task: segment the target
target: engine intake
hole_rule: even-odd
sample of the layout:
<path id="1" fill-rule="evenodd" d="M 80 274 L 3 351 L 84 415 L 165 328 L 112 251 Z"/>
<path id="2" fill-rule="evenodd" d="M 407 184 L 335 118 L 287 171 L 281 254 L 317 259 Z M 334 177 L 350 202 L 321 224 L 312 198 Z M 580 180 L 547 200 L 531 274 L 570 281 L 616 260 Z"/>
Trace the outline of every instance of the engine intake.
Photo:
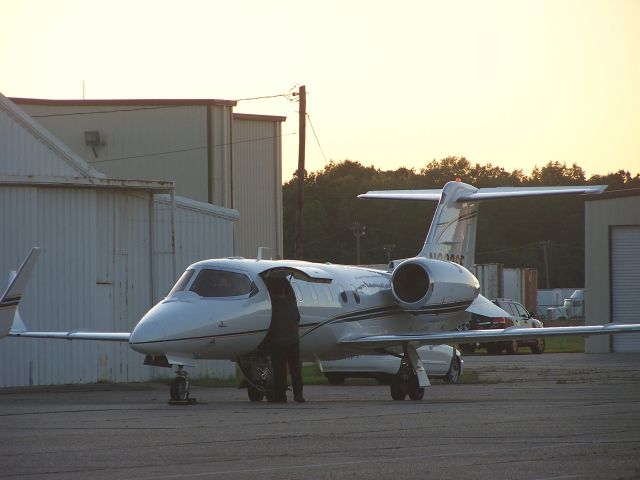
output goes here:
<path id="1" fill-rule="evenodd" d="M 392 292 L 400 306 L 404 309 L 410 311 L 420 310 L 427 306 L 471 302 L 479 294 L 479 282 L 467 269 L 451 262 L 417 257 L 403 262 L 394 270 L 392 278 Z"/>

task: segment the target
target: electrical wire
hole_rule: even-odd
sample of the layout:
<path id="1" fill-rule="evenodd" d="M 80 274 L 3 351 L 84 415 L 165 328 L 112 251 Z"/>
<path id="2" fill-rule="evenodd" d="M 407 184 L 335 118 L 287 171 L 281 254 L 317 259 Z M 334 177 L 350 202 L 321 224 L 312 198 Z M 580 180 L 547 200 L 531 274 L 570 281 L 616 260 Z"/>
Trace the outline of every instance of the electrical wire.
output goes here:
<path id="1" fill-rule="evenodd" d="M 320 150 L 322 154 L 324 159 L 325 165 L 328 163 L 326 157 L 326 156 L 322 147 L 319 140 L 312 122 L 309 114 L 307 113 L 306 115 L 317 143 Z"/>
<path id="2" fill-rule="evenodd" d="M 204 146 L 192 147 L 188 148 L 157 152 L 140 154 L 128 156 L 97 160 L 90 162 L 92 164 L 109 162 L 149 157 L 182 153 L 191 151 L 204 150 L 208 148 L 205 144 Z M 222 143 L 212 145 L 212 148 L 254 142 L 266 140 L 270 140 L 276 138 L 281 138 L 285 136 L 297 135 L 296 131 L 291 133 L 284 134 L 277 136 L 273 136 L 257 138 L 240 141 Z"/>

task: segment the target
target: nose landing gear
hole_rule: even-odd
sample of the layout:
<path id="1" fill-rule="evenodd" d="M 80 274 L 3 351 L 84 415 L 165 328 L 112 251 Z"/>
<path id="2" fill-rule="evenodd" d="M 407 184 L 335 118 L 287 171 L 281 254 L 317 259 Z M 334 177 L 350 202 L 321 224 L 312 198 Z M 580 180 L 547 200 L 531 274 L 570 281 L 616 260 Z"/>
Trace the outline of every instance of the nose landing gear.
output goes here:
<path id="1" fill-rule="evenodd" d="M 189 398 L 189 383 L 187 374 L 182 365 L 178 365 L 178 368 L 176 372 L 176 376 L 170 386 L 170 399 L 169 403 L 177 405 L 182 404 L 191 404 L 196 403 L 196 398 Z"/>

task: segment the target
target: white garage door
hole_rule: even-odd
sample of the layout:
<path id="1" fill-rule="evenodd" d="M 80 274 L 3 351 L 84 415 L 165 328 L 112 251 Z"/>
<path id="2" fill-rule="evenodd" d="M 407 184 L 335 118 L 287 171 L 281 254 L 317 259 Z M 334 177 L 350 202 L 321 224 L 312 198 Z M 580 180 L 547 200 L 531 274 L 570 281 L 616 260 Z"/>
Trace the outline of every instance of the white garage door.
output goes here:
<path id="1" fill-rule="evenodd" d="M 622 323 L 640 323 L 640 226 L 628 226 L 623 227 L 612 227 L 611 234 L 611 253 L 612 321 Z M 619 334 L 613 336 L 613 352 L 640 352 L 640 334 Z"/>

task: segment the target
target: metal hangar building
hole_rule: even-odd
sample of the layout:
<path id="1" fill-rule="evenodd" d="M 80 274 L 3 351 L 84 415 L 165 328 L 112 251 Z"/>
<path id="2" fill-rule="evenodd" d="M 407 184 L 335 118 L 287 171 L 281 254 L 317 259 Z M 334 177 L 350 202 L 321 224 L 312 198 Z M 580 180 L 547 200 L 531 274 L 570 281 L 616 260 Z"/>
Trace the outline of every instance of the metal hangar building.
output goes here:
<path id="1" fill-rule="evenodd" d="M 4 222 L 0 234 L 0 288 L 4 288 L 9 270 L 16 269 L 32 245 L 43 249 L 21 305 L 21 316 L 31 330 L 87 330 L 130 331 L 144 313 L 165 295 L 185 267 L 197 260 L 241 254 L 253 257 L 258 246 L 268 246 L 274 257 L 282 252 L 281 218 L 280 124 L 284 118 L 233 114 L 231 101 L 139 101 L 113 102 L 100 105 L 26 101 L 20 106 L 0 94 L 0 213 Z M 0 343 L 0 387 L 75 383 L 144 381 L 173 376 L 169 369 L 143 366 L 142 357 L 123 344 L 107 342 L 65 342 L 40 339 L 6 339 Z M 227 361 L 202 361 L 192 375 L 224 378 L 235 374 L 235 364 Z M 256 205 L 246 216 L 262 216 L 261 208 L 271 210 L 265 219 L 249 221 L 247 228 L 241 228 L 242 212 L 235 206 Z"/>
<path id="2" fill-rule="evenodd" d="M 611 323 L 637 323 L 640 319 L 640 189 L 606 192 L 586 200 L 585 207 L 585 324 L 592 325 Z M 585 351 L 592 353 L 615 352 L 640 352 L 640 333 L 590 337 L 585 340 Z"/>

